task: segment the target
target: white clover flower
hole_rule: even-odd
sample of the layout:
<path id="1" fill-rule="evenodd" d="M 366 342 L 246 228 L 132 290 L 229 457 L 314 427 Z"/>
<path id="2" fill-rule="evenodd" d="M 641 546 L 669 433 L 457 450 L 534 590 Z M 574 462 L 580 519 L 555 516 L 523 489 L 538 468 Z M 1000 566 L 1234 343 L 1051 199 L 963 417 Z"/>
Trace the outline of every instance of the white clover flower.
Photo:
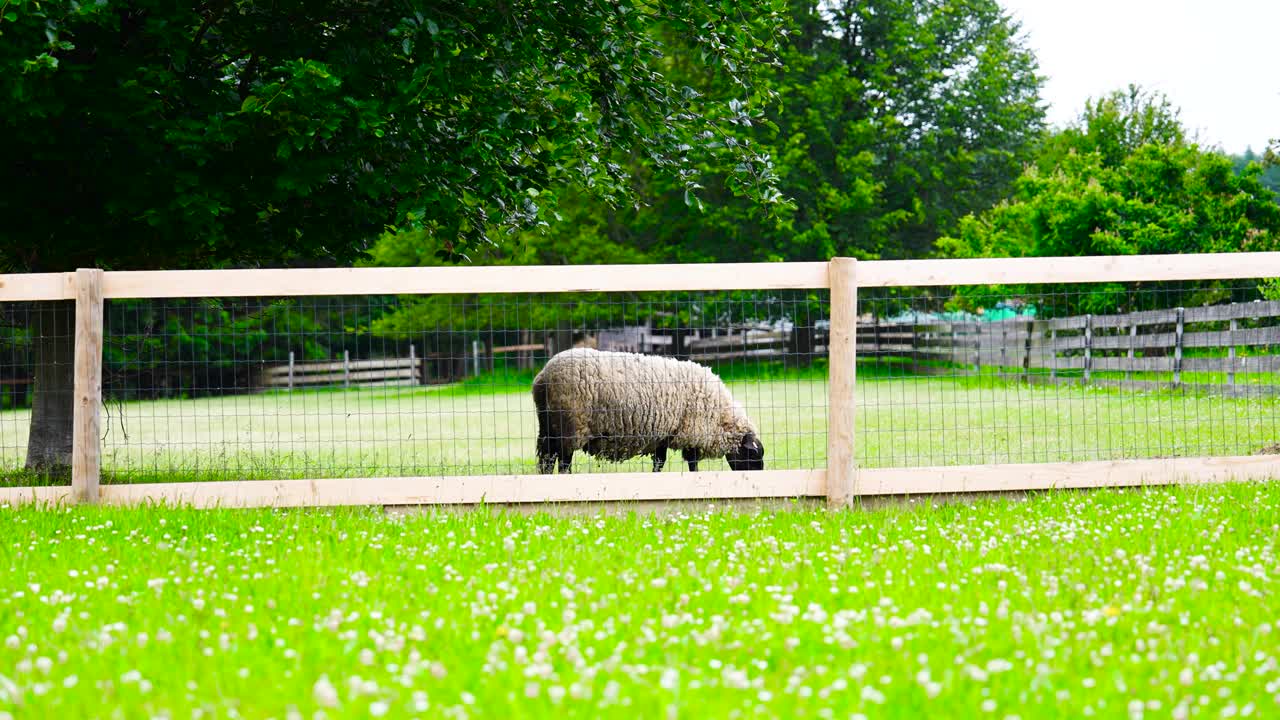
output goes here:
<path id="1" fill-rule="evenodd" d="M 884 704 L 886 697 L 883 692 L 871 685 L 867 685 L 862 688 L 860 695 L 863 700 L 877 704 Z"/>
<path id="2" fill-rule="evenodd" d="M 999 658 L 988 661 L 986 668 L 987 672 L 994 674 L 1011 670 L 1013 668 L 1013 664 L 1007 660 L 1000 658 Z"/>
<path id="3" fill-rule="evenodd" d="M 317 703 L 323 707 L 336 707 L 339 703 L 339 699 L 337 690 L 330 681 L 326 675 L 321 675 L 313 686 L 313 697 Z"/>

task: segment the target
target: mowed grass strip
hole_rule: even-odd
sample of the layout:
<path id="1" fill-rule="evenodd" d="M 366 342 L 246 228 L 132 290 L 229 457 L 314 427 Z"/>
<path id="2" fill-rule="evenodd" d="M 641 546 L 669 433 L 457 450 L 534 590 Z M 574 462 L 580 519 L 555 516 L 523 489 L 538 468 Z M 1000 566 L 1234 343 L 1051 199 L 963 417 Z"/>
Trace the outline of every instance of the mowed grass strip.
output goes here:
<path id="1" fill-rule="evenodd" d="M 371 511 L 191 511 L 154 508 L 0 509 L 0 713 L 17 718 L 117 717 L 513 717 L 517 718 L 680 717 L 1270 717 L 1280 709 L 1280 615 L 1275 600 L 1280 530 L 1280 483 L 1055 494 L 1030 498 L 856 512 L 797 511 L 557 516 L 484 510 L 391 517 Z"/>
<path id="2" fill-rule="evenodd" d="M 536 418 L 525 378 L 438 389 L 368 389 L 259 394 L 185 400 L 110 403 L 104 416 L 103 465 L 105 482 L 534 473 Z M 862 467 L 879 467 L 1094 460 L 1148 457 L 1250 454 L 1280 441 L 1280 398 L 1238 398 L 1165 392 L 1134 393 L 1099 388 L 1032 386 L 990 378 L 896 376 L 865 367 L 858 389 L 857 454 Z M 826 462 L 827 386 L 821 375 L 756 379 L 730 377 L 730 387 L 762 430 L 769 469 L 823 468 Z M 7 485 L 32 484 L 21 472 L 30 418 L 28 411 L 0 412 L 0 462 Z M 576 471 L 649 470 L 645 458 L 626 463 L 599 462 L 579 452 L 575 458 Z M 685 468 L 674 452 L 666 470 L 677 473 Z M 722 459 L 704 463 L 703 469 L 728 469 Z"/>

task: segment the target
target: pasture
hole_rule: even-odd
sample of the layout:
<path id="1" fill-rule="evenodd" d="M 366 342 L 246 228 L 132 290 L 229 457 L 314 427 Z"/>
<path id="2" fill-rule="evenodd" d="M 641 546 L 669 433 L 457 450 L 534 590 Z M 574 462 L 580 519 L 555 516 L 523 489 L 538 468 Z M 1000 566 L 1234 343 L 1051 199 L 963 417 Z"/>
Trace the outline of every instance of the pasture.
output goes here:
<path id="1" fill-rule="evenodd" d="M 391 517 L 375 511 L 196 511 L 156 508 L 2 509 L 0 558 L 0 712 L 5 717 L 326 717 L 817 717 L 821 718 L 1268 717 L 1280 700 L 1276 589 L 1280 483 L 1131 490 L 1057 493 L 938 506 L 922 502 L 876 511 L 698 512 L 557 517 L 486 510 Z"/>
<path id="2" fill-rule="evenodd" d="M 103 417 L 104 482 L 119 482 L 510 473 L 535 473 L 534 444 L 536 424 L 527 376 L 492 376 L 461 385 L 430 388 L 364 388 L 296 391 L 185 400 L 109 402 Z M 1132 392 L 1077 386 L 1031 386 L 994 377 L 928 377 L 900 375 L 900 368 L 866 362 L 861 365 L 858 387 L 857 455 L 861 467 L 879 467 L 1249 454 L 1279 442 L 1280 400 L 1272 397 L 1235 398 L 1168 392 Z M 729 384 L 761 429 L 769 469 L 822 468 L 826 463 L 827 385 L 820 368 L 808 373 L 778 373 L 765 377 L 726 373 Z M 28 411 L 0 412 L 0 460 L 5 468 L 20 468 L 27 436 Z M 648 470 L 643 458 L 626 464 L 597 462 L 580 452 L 575 458 L 576 471 Z M 665 471 L 683 470 L 675 452 Z M 703 469 L 728 469 L 723 460 L 705 463 Z M 9 484 L 27 484 L 21 473 L 12 473 Z"/>

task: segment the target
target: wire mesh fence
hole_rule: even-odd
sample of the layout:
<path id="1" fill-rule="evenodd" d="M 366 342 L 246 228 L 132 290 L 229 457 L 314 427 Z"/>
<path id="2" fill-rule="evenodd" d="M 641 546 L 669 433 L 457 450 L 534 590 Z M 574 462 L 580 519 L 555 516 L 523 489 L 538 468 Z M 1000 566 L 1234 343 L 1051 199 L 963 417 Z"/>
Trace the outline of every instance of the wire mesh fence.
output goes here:
<path id="1" fill-rule="evenodd" d="M 49 475 L 63 476 L 62 467 L 71 451 L 70 433 L 45 432 L 41 430 L 70 424 L 73 402 L 71 383 L 57 382 L 63 376 L 68 376 L 73 362 L 74 338 L 74 306 L 67 301 L 0 303 L 0 469 L 14 485 Z M 36 427 L 32 427 L 32 413 L 37 414 Z M 35 392 L 38 385 L 43 392 Z"/>
<path id="2" fill-rule="evenodd" d="M 1279 383 L 1277 356 L 1280 346 L 1280 304 L 1265 298 L 1265 282 L 1166 283 L 1145 287 L 1105 284 L 1052 288 L 864 291 L 860 306 L 867 314 L 859 334 L 859 458 L 866 467 L 953 465 L 1244 455 L 1276 451 Z"/>
<path id="3" fill-rule="evenodd" d="M 692 469 L 675 436 L 633 434 L 600 418 L 659 409 L 653 376 L 625 368 L 606 382 L 609 400 L 584 401 L 587 418 L 570 433 L 563 427 L 541 428 L 532 385 L 551 357 L 577 348 L 688 360 L 710 369 L 741 407 L 763 449 L 764 469 L 823 469 L 827 463 L 829 294 L 824 290 L 772 291 L 305 297 L 253 297 L 106 301 L 101 452 L 103 483 L 530 474 L 557 469 L 561 445 L 543 447 L 539 437 L 573 438 L 573 472 L 651 471 L 657 452 L 672 452 L 664 472 Z M 1143 284 L 1103 283 L 1061 286 L 860 289 L 859 293 L 856 461 L 867 468 L 1242 455 L 1277 451 L 1276 423 L 1280 390 L 1280 307 L 1267 280 Z M 0 470 L 13 486 L 61 475 L 71 401 L 72 306 L 67 302 L 5 303 L 0 349 Z M 713 381 L 687 378 L 665 380 L 667 405 L 691 404 Z M 693 458 L 701 471 L 734 468 L 732 450 Z"/>
<path id="4" fill-rule="evenodd" d="M 772 292 L 603 295 L 588 297 L 555 295 L 293 298 L 250 298 L 106 302 L 105 322 L 103 482 L 435 475 L 520 474 L 537 472 L 538 421 L 531 391 L 533 378 L 552 355 L 575 347 L 663 356 L 706 363 L 769 439 L 769 468 L 821 468 L 825 438 L 826 405 L 823 330 L 827 302 L 821 293 Z M 622 462 L 605 458 L 599 437 L 574 460 L 573 471 L 601 472 L 651 469 L 651 459 L 643 454 Z M 700 469 L 728 469 L 724 458 L 706 457 Z"/>

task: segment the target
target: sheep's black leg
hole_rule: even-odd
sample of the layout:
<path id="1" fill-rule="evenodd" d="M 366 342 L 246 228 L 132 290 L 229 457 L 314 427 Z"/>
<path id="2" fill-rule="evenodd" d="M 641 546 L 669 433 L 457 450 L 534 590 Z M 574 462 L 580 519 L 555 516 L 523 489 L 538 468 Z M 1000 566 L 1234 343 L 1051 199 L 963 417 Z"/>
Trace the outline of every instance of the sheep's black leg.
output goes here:
<path id="1" fill-rule="evenodd" d="M 559 474 L 571 474 L 571 464 L 573 451 L 562 444 L 558 452 Z"/>
<path id="2" fill-rule="evenodd" d="M 547 405 L 547 390 L 545 386 L 536 383 L 533 391 L 538 425 L 538 432 L 536 446 L 536 453 L 538 461 L 538 473 L 543 474 L 550 474 L 554 468 L 560 445 L 557 439 L 559 422 L 554 424 L 552 414 Z"/>
<path id="3" fill-rule="evenodd" d="M 668 449 L 668 444 L 663 441 L 658 447 L 653 454 L 653 472 L 661 472 L 667 459 Z"/>
<path id="4" fill-rule="evenodd" d="M 689 470 L 695 473 L 698 469 L 698 463 L 700 459 L 700 453 L 697 449 L 687 448 L 682 451 L 682 457 L 688 464 Z"/>
<path id="5" fill-rule="evenodd" d="M 554 470 L 557 456 L 559 453 L 559 443 L 552 438 L 540 436 L 537 443 L 538 472 L 541 474 L 549 474 Z"/>
<path id="6" fill-rule="evenodd" d="M 548 456 L 539 455 L 538 462 L 538 472 L 541 474 L 551 474 L 554 469 L 556 460 L 554 455 Z"/>

